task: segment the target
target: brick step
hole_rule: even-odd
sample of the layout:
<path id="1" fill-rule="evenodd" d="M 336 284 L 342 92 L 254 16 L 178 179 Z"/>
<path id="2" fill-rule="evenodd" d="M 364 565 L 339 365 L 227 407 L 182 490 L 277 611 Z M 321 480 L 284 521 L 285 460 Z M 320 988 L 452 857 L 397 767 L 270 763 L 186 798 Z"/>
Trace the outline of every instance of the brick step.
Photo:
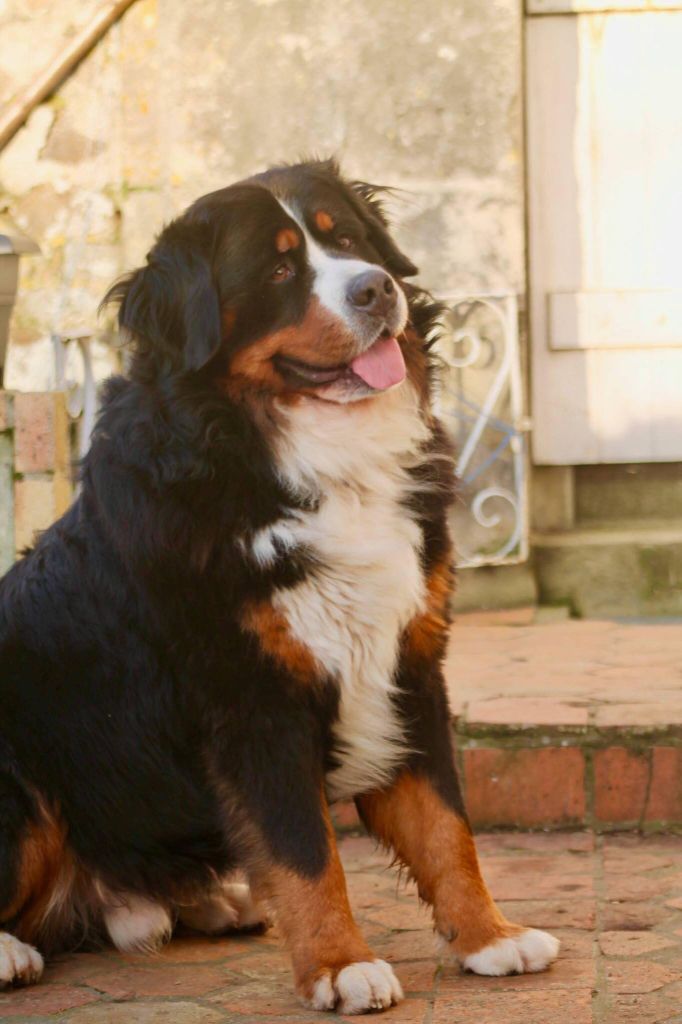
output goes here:
<path id="1" fill-rule="evenodd" d="M 574 708 L 575 712 L 589 711 L 586 725 L 499 723 L 458 720 L 456 726 L 459 765 L 472 822 L 479 828 L 501 827 L 558 829 L 584 825 L 600 832 L 637 828 L 644 831 L 671 831 L 682 828 L 682 727 L 597 726 L 599 709 Z"/>
<path id="2" fill-rule="evenodd" d="M 482 828 L 563 829 L 587 826 L 599 832 L 633 829 L 645 831 L 682 831 L 682 626 L 569 621 L 545 625 L 454 625 L 446 667 L 458 764 L 473 825 Z M 342 828 L 358 825 L 353 806 L 336 807 L 336 821 Z"/>
<path id="3" fill-rule="evenodd" d="M 679 733 L 587 728 L 580 733 L 563 730 L 531 730 L 510 728 L 492 732 L 457 722 L 458 763 L 472 825 L 480 829 L 503 828 L 556 830 L 586 826 L 600 833 L 636 829 L 645 832 L 682 832 L 682 740 Z M 333 809 L 334 820 L 340 829 L 357 828 L 359 823 L 353 803 L 341 803 Z"/>

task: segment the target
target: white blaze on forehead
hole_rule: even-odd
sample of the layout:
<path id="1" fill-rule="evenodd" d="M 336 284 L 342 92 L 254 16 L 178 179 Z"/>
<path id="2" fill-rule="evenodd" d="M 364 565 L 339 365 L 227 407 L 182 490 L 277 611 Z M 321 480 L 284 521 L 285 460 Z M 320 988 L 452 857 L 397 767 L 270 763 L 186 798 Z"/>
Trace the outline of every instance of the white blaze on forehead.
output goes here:
<path id="1" fill-rule="evenodd" d="M 347 321 L 352 312 L 347 299 L 347 292 L 351 281 L 360 274 L 378 266 L 365 261 L 346 257 L 330 255 L 316 240 L 309 231 L 300 212 L 280 199 L 280 204 L 288 215 L 297 223 L 305 239 L 308 259 L 315 273 L 313 291 L 322 305 L 334 315 Z"/>

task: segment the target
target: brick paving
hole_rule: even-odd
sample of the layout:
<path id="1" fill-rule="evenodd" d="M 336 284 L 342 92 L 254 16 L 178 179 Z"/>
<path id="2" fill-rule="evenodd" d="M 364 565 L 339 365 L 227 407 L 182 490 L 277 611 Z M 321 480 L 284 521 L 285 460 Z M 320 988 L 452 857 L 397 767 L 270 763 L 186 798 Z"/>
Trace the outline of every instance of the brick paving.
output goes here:
<path id="1" fill-rule="evenodd" d="M 682 793 L 682 625 L 565 621 L 544 626 L 512 615 L 481 621 L 464 616 L 455 623 L 447 665 L 459 759 L 471 815 L 480 825 L 565 829 L 560 832 L 483 834 L 479 839 L 484 869 L 492 890 L 510 919 L 554 931 L 564 942 L 560 961 L 547 974 L 496 979 L 464 975 L 454 966 L 437 966 L 429 917 L 408 886 L 397 887 L 395 873 L 366 837 L 347 834 L 341 844 L 354 911 L 375 951 L 395 964 L 408 999 L 384 1015 L 385 1020 L 418 1024 L 682 1024 L 682 834 Z M 220 939 L 178 937 L 156 958 L 124 957 L 111 951 L 71 955 L 49 966 L 41 986 L 0 995 L 0 1020 L 27 1023 L 67 1020 L 71 1024 L 250 1024 L 291 1024 L 339 1019 L 300 1008 L 293 995 L 287 961 L 274 929 L 265 935 Z M 336 820 L 347 829 L 358 823 L 350 809 L 340 808 Z M 653 834 L 609 834 L 610 830 L 634 825 Z M 575 824 L 591 826 L 587 831 L 564 830 Z"/>
<path id="2" fill-rule="evenodd" d="M 588 832 L 536 834 L 483 834 L 478 838 L 484 872 L 506 915 L 518 921 L 549 929 L 563 940 L 561 959 L 546 973 L 496 979 L 463 974 L 455 965 L 437 965 L 428 911 L 418 905 L 412 886 L 398 882 L 396 873 L 367 837 L 345 836 L 340 843 L 354 912 L 375 951 L 393 963 L 405 989 L 406 1002 L 384 1014 L 382 1020 L 414 1024 L 682 1024 L 682 838 L 673 836 L 595 836 Z M 60 1020 L 76 1024 L 298 1024 L 336 1020 L 335 1015 L 303 1010 L 293 995 L 287 960 L 274 929 L 262 936 L 237 936 L 223 939 L 177 938 L 156 958 L 126 957 L 109 952 L 70 955 L 49 966 L 42 986 L 0 995 L 0 1019 L 28 1024 Z"/>
<path id="3" fill-rule="evenodd" d="M 484 625 L 479 616 L 458 616 L 452 631 L 446 668 L 451 704 L 456 715 L 465 717 L 470 725 L 510 727 L 518 726 L 613 727 L 669 728 L 682 725 L 682 622 L 660 623 L 631 623 L 591 620 L 571 620 L 541 625 L 521 621 L 519 625 L 501 624 L 490 616 Z"/>

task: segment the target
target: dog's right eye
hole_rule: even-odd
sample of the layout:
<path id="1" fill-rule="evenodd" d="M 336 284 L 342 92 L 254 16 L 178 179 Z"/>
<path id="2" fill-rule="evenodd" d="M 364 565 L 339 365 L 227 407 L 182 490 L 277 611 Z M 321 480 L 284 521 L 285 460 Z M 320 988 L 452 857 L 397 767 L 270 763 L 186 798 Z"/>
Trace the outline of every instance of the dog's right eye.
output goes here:
<path id="1" fill-rule="evenodd" d="M 281 262 L 274 269 L 270 276 L 270 280 L 276 283 L 280 283 L 294 276 L 294 270 L 287 262 Z"/>

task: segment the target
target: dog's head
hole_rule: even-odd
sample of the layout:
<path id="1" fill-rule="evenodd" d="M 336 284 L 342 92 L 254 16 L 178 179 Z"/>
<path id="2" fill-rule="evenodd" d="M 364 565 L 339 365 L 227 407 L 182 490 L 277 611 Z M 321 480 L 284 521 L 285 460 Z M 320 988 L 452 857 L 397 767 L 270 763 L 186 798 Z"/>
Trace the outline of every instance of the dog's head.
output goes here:
<path id="1" fill-rule="evenodd" d="M 392 240 L 372 186 L 343 181 L 334 162 L 324 161 L 274 169 L 201 198 L 162 231 L 145 265 L 113 289 L 109 296 L 120 300 L 119 325 L 136 341 L 133 372 L 145 377 L 171 372 L 209 373 L 233 394 L 254 392 L 292 397 L 304 394 L 339 403 L 371 397 L 401 383 L 405 376 L 405 329 L 410 315 L 403 280 L 418 271 Z"/>

